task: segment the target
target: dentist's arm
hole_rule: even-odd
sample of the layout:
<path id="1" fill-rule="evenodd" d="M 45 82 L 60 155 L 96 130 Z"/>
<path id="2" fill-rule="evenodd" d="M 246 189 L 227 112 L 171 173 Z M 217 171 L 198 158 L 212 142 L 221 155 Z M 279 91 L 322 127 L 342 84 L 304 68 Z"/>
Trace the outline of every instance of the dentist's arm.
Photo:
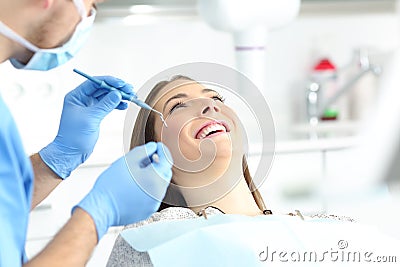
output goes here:
<path id="1" fill-rule="evenodd" d="M 46 248 L 30 261 L 24 265 L 24 267 L 47 266 L 85 266 L 91 254 L 97 243 L 97 234 L 95 224 L 90 215 L 80 208 L 76 209 L 68 223 L 65 225 L 52 241 L 48 244 Z"/>
<path id="2" fill-rule="evenodd" d="M 35 208 L 40 202 L 44 199 L 61 183 L 62 179 L 47 166 L 43 161 L 38 153 L 36 153 L 30 157 L 31 162 L 33 167 L 35 180 L 34 181 L 34 189 L 32 198 L 31 209 Z"/>
<path id="3" fill-rule="evenodd" d="M 127 108 L 127 103 L 121 101 L 121 95 L 116 91 L 109 91 L 100 88 L 95 84 L 87 80 L 65 96 L 63 109 L 61 117 L 59 129 L 56 137 L 53 142 L 31 157 L 31 160 L 35 176 L 34 191 L 32 205 L 32 209 L 38 204 L 64 179 L 90 156 L 98 139 L 101 121 L 114 109 L 118 109 L 122 110 Z M 103 80 L 110 85 L 130 95 L 134 94 L 132 86 L 119 79 L 108 76 L 96 77 Z"/>
<path id="4" fill-rule="evenodd" d="M 118 226 L 133 223 L 147 218 L 158 209 L 168 187 L 172 174 L 171 168 L 172 160 L 167 148 L 160 143 L 151 142 L 145 145 L 135 148 L 126 155 L 115 162 L 106 170 L 102 173 L 89 193 L 78 205 L 74 207 L 72 217 L 46 248 L 29 262 L 24 265 L 25 267 L 46 266 L 85 266 L 95 246 L 110 226 Z M 155 152 L 159 155 L 159 162 L 151 162 L 147 159 Z"/>

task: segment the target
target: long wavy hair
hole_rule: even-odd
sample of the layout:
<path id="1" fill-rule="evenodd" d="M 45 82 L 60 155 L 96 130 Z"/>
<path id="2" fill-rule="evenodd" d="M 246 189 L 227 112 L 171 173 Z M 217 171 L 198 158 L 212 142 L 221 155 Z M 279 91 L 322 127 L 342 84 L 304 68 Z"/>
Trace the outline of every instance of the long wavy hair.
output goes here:
<path id="1" fill-rule="evenodd" d="M 139 112 L 134 125 L 133 133 L 136 133 L 145 131 L 144 141 L 141 135 L 132 134 L 130 145 L 130 149 L 144 144 L 151 141 L 157 141 L 155 135 L 155 125 L 156 115 L 148 110 L 142 108 Z M 249 171 L 247 162 L 246 155 L 243 155 L 242 164 L 243 175 L 255 201 L 260 210 L 262 210 L 264 214 L 269 214 L 272 212 L 267 209 L 262 197 L 257 188 L 256 189 Z M 186 207 L 187 205 L 180 191 L 176 189 L 176 187 L 169 186 L 165 196 L 160 206 L 159 211 L 172 206 L 181 206 Z M 157 99 L 156 97 L 161 90 L 170 83 L 174 81 L 181 80 L 196 82 L 196 81 L 186 76 L 176 75 L 169 80 L 161 81 L 154 86 L 148 95 L 145 101 L 149 106 L 154 106 Z M 168 204 L 173 202 L 175 205 Z"/>

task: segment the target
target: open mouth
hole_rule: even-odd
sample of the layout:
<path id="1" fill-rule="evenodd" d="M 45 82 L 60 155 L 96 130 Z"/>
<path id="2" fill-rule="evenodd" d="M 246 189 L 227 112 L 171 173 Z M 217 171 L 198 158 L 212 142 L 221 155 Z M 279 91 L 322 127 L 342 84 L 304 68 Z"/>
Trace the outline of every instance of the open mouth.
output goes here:
<path id="1" fill-rule="evenodd" d="M 230 130 L 227 124 L 223 121 L 211 121 L 202 125 L 195 135 L 196 140 L 197 139 L 202 139 L 206 138 L 229 132 Z"/>

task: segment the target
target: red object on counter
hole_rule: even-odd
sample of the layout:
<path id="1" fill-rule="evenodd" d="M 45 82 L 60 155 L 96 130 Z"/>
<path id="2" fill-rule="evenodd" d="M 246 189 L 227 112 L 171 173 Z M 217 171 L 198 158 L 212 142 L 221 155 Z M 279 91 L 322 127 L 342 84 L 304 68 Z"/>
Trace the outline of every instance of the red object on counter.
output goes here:
<path id="1" fill-rule="evenodd" d="M 324 58 L 320 60 L 313 68 L 314 71 L 328 71 L 326 70 L 332 71 L 336 71 L 336 67 L 328 58 Z"/>

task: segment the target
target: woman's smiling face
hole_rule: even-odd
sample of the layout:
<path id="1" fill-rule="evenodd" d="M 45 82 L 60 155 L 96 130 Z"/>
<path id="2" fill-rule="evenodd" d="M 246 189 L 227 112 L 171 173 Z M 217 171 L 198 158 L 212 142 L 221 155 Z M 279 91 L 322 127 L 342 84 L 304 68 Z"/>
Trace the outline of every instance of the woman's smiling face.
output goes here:
<path id="1" fill-rule="evenodd" d="M 160 120 L 155 120 L 155 133 L 157 141 L 161 141 L 168 147 L 172 154 L 174 161 L 174 171 L 195 173 L 200 172 L 212 166 L 222 171 L 227 168 L 233 159 L 238 158 L 240 163 L 244 153 L 243 144 L 242 126 L 237 116 L 234 111 L 224 104 L 224 99 L 216 91 L 209 89 L 202 85 L 196 82 L 182 79 L 171 82 L 160 91 L 154 108 L 162 112 L 167 123 L 168 127 L 163 126 Z"/>

